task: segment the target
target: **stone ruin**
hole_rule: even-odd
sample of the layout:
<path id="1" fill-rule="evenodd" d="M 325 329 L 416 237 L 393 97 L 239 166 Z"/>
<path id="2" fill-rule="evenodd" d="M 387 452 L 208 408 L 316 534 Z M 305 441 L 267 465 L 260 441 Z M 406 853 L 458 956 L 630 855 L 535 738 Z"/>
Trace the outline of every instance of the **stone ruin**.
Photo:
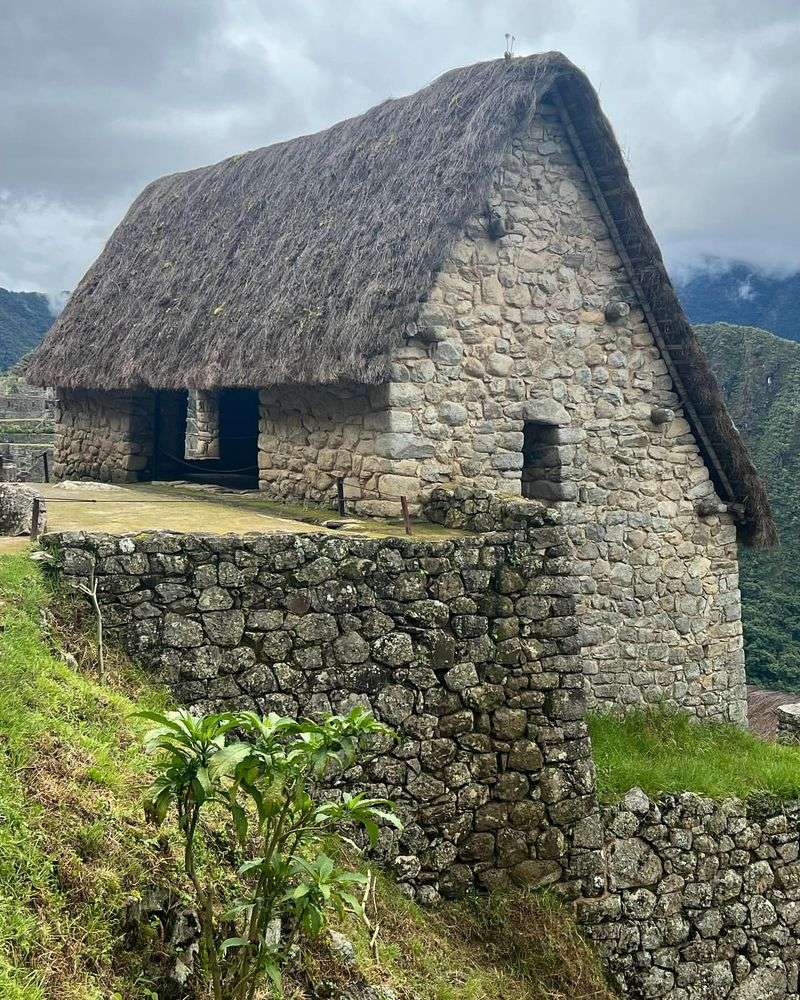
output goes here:
<path id="1" fill-rule="evenodd" d="M 569 537 L 556 510 L 534 502 L 439 490 L 425 509 L 430 519 L 459 526 L 442 539 L 340 537 L 332 534 L 219 536 L 157 532 L 125 537 L 63 532 L 44 537 L 58 577 L 75 585 L 95 572 L 107 635 L 141 660 L 186 704 L 306 713 L 343 711 L 362 703 L 397 730 L 402 740 L 342 777 L 344 783 L 394 798 L 407 824 L 402 834 L 385 833 L 380 856 L 421 901 L 515 884 L 547 887 L 573 903 L 581 928 L 597 947 L 614 982 L 629 998 L 687 1000 L 797 1000 L 800 951 L 800 803 L 716 801 L 689 794 L 651 799 L 635 788 L 613 806 L 598 802 L 586 717 L 583 643 L 591 640 L 576 613 L 580 579 Z"/>

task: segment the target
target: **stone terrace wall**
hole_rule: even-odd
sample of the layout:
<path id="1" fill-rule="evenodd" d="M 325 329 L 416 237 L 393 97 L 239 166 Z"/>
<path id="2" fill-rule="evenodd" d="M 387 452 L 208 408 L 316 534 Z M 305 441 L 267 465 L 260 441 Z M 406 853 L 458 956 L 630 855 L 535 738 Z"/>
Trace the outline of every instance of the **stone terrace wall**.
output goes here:
<path id="1" fill-rule="evenodd" d="M 798 997 L 798 960 L 800 956 L 800 802 L 781 808 L 773 803 L 762 808 L 732 800 L 718 802 L 687 793 L 654 801 L 635 788 L 618 804 L 603 810 L 609 883 L 608 895 L 579 903 L 579 917 L 625 994 L 637 998 L 669 998 L 673 1000 L 781 1000 Z"/>
<path id="2" fill-rule="evenodd" d="M 40 482 L 44 481 L 44 461 L 42 457 L 43 453 L 47 453 L 49 469 L 53 468 L 53 450 L 51 446 L 40 443 L 36 444 L 9 442 L 0 442 L 0 456 L 4 462 L 13 464 L 15 472 L 14 477 L 17 481 Z"/>
<path id="3" fill-rule="evenodd" d="M 60 389 L 57 395 L 55 423 L 55 452 L 54 475 L 56 479 L 81 478 L 118 483 L 133 482 L 145 477 L 151 461 L 153 426 L 153 399 L 151 393 L 142 394 Z"/>
<path id="4" fill-rule="evenodd" d="M 401 853 L 400 873 L 420 885 L 422 898 L 515 881 L 536 884 L 559 883 L 566 894 L 590 893 L 596 885 L 601 837 L 584 711 L 574 595 L 566 537 L 554 514 L 538 505 L 519 501 L 494 507 L 496 532 L 437 541 L 392 538 L 375 540 L 320 535 L 203 536 L 160 533 L 121 537 L 66 532 L 45 538 L 66 581 L 81 580 L 95 567 L 108 637 L 147 662 L 186 705 L 249 706 L 289 713 L 340 712 L 363 703 L 402 734 L 400 745 L 349 778 L 397 801 L 408 818 L 408 827 L 392 851 Z"/>

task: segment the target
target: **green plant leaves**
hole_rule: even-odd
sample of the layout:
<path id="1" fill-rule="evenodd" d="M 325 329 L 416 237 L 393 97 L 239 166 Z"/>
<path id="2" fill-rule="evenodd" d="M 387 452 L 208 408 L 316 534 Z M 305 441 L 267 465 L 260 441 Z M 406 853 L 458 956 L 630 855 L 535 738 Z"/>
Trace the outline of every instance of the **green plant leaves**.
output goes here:
<path id="1" fill-rule="evenodd" d="M 253 983 L 280 985 L 280 970 L 297 936 L 314 937 L 322 931 L 331 910 L 363 917 L 363 909 L 352 889 L 365 883 L 364 875 L 341 868 L 322 846 L 331 837 L 352 828 L 362 828 L 373 845 L 378 841 L 381 825 L 402 828 L 389 800 L 345 793 L 339 801 L 319 803 L 313 791 L 322 777 L 352 766 L 367 750 L 372 738 L 393 738 L 393 733 L 359 705 L 346 716 L 331 716 L 321 721 L 245 712 L 196 716 L 186 710 L 139 713 L 154 725 L 144 736 L 146 748 L 156 755 L 157 775 L 146 796 L 148 815 L 160 824 L 174 805 L 183 837 L 187 873 L 195 893 L 215 1000 L 244 1000 L 252 995 Z M 226 864 L 238 889 L 221 900 L 214 884 L 203 885 L 196 858 L 208 856 L 208 824 L 202 818 L 210 805 L 228 817 L 227 825 L 214 824 L 215 855 Z M 280 936 L 280 927 L 291 927 L 285 940 Z M 234 729 L 238 737 L 229 744 L 226 739 Z"/>

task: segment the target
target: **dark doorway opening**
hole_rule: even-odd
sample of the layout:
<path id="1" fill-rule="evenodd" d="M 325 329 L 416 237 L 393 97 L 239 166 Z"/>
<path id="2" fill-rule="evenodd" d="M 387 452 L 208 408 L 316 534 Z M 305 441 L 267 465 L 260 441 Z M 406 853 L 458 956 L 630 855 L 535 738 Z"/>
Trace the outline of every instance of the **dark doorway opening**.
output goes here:
<path id="1" fill-rule="evenodd" d="M 254 489 L 258 487 L 258 444 L 259 398 L 258 390 L 242 389 L 220 389 L 218 393 L 220 437 L 219 458 L 190 460 L 185 457 L 185 442 L 188 394 L 184 392 L 162 390 L 156 393 L 154 480 L 184 480 L 228 486 L 235 489 Z"/>

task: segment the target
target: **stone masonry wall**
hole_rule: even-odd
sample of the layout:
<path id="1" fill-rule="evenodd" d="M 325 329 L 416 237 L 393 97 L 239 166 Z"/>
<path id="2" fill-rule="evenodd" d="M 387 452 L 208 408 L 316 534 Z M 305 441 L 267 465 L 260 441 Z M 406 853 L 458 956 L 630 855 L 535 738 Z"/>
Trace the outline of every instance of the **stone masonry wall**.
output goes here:
<path id="1" fill-rule="evenodd" d="M 150 393 L 126 393 L 59 389 L 57 396 L 55 423 L 55 447 L 54 478 L 59 479 L 87 479 L 119 483 L 133 482 L 146 477 L 152 456 L 153 414 L 153 399 Z"/>
<path id="2" fill-rule="evenodd" d="M 513 501 L 493 507 L 493 531 L 438 540 L 341 538 L 332 534 L 217 536 L 159 533 L 120 537 L 72 533 L 45 536 L 63 578 L 76 583 L 95 568 L 107 634 L 149 665 L 185 705 L 246 707 L 290 713 L 341 712 L 360 702 L 399 731 L 401 743 L 347 779 L 398 802 L 408 824 L 399 842 L 391 844 L 401 877 L 415 882 L 422 898 L 508 883 L 555 884 L 571 896 L 596 890 L 601 838 L 584 712 L 583 684 L 567 538 L 555 515 L 538 504 Z"/>
<path id="3" fill-rule="evenodd" d="M 189 390 L 187 403 L 185 439 L 184 451 L 186 460 L 195 460 L 218 459 L 220 455 L 220 427 L 219 398 L 217 392 L 202 390 Z"/>
<path id="4" fill-rule="evenodd" d="M 744 720 L 746 707 L 735 527 L 729 515 L 699 516 L 695 506 L 715 491 L 662 360 L 557 114 L 543 106 L 525 135 L 516 140 L 494 182 L 490 203 L 507 231 L 499 240 L 489 237 L 486 218 L 474 218 L 441 274 L 425 306 L 418 336 L 397 352 L 388 393 L 397 418 L 411 421 L 411 432 L 396 436 L 395 446 L 416 449 L 415 471 L 395 480 L 402 492 L 442 475 L 473 488 L 519 492 L 522 487 L 526 421 L 539 435 L 538 464 L 548 466 L 541 494 L 557 501 L 576 548 L 577 572 L 582 578 L 581 623 L 596 634 L 584 661 L 594 699 L 602 707 L 668 700 L 699 716 Z M 607 321 L 604 306 L 611 301 L 624 303 L 614 322 Z M 672 411 L 664 423 L 651 420 L 654 409 Z M 433 447 L 435 458 L 424 458 L 424 445 Z"/>
<path id="5" fill-rule="evenodd" d="M 394 354 L 389 384 L 371 390 L 279 388 L 262 393 L 261 486 L 273 495 L 331 500 L 334 475 L 343 475 L 354 496 L 362 485 L 415 500 L 433 485 L 451 483 L 515 493 L 525 490 L 559 503 L 574 542 L 582 584 L 581 621 L 595 636 L 584 662 L 595 702 L 603 707 L 667 700 L 701 717 L 745 720 L 746 704 L 735 525 L 728 514 L 701 515 L 695 508 L 715 491 L 666 369 L 555 108 L 543 104 L 524 133 L 515 140 L 493 182 L 488 207 L 505 236 L 489 235 L 489 212 L 469 221 L 425 302 L 416 333 Z M 526 423 L 539 434 L 529 467 L 523 471 Z M 382 512 L 396 513 L 397 501 L 378 501 Z M 604 309 L 608 303 L 621 304 L 610 322 Z M 656 424 L 652 411 L 668 411 L 671 418 Z"/>
<path id="6" fill-rule="evenodd" d="M 5 468 L 5 480 L 12 478 L 16 481 L 25 482 L 42 482 L 44 478 L 44 463 L 43 454 L 47 453 L 48 467 L 48 474 L 53 466 L 53 450 L 50 445 L 39 443 L 35 444 L 10 442 L 1 442 L 0 447 L 0 457 Z M 9 473 L 9 465 L 13 466 L 13 477 Z"/>
<path id="7" fill-rule="evenodd" d="M 797 1000 L 800 951 L 800 803 L 747 805 L 736 800 L 716 801 L 686 793 L 653 801 L 636 788 L 619 803 L 603 810 L 610 891 L 606 895 L 578 903 L 578 914 L 586 934 L 594 942 L 624 995 L 636 998 L 682 1000 Z"/>
<path id="8" fill-rule="evenodd" d="M 260 489 L 277 500 L 306 500 L 331 505 L 336 498 L 336 478 L 345 478 L 345 494 L 352 510 L 358 514 L 395 515 L 399 512 L 398 498 L 408 484 L 407 473 L 418 471 L 420 457 L 432 458 L 435 449 L 428 442 L 404 457 L 397 449 L 396 436 L 411 428 L 411 418 L 408 414 L 391 409 L 390 386 L 335 385 L 331 386 L 278 386 L 261 391 L 259 450 Z M 427 485 L 438 482 L 442 478 L 429 467 Z M 415 500 L 420 490 L 416 480 L 410 497 Z"/>

